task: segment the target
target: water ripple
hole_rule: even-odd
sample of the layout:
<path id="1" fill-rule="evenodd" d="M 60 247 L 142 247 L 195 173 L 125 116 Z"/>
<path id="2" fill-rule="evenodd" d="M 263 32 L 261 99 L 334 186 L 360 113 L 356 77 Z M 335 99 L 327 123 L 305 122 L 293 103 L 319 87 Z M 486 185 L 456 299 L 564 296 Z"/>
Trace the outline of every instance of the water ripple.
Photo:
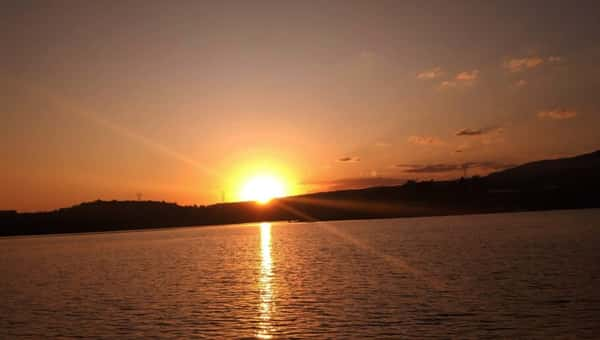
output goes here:
<path id="1" fill-rule="evenodd" d="M 9 238 L 0 239 L 0 299 L 0 338 L 31 337 L 35 338 L 58 337 L 128 338 L 145 337 L 176 338 L 385 338 L 420 337 L 497 338 L 597 337 L 600 332 L 600 253 L 596 250 L 600 241 L 600 210 L 535 213 L 318 223 L 275 223 L 81 235 Z"/>

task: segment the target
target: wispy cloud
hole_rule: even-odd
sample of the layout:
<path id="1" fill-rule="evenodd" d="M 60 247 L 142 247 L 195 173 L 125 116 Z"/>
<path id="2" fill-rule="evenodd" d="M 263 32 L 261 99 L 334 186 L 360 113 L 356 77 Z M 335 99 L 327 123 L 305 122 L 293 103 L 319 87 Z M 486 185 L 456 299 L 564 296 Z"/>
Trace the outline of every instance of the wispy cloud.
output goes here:
<path id="1" fill-rule="evenodd" d="M 436 137 L 430 136 L 409 136 L 408 138 L 408 142 L 412 144 L 418 145 L 431 146 L 439 146 L 444 144 L 444 142 L 440 139 Z"/>
<path id="2" fill-rule="evenodd" d="M 480 72 L 480 71 L 476 69 L 471 71 L 466 71 L 458 73 L 455 78 L 457 81 L 470 82 L 477 80 L 479 76 Z"/>
<path id="3" fill-rule="evenodd" d="M 505 62 L 503 66 L 511 72 L 518 72 L 537 67 L 543 64 L 545 60 L 540 57 L 536 56 L 531 56 L 533 57 L 515 58 L 511 59 Z"/>
<path id="4" fill-rule="evenodd" d="M 339 179 L 307 182 L 302 184 L 313 186 L 315 186 L 321 190 L 334 190 L 353 189 L 377 186 L 387 186 L 400 185 L 406 182 L 406 178 L 382 177 L 378 177 L 370 176 L 368 177 L 345 178 Z"/>
<path id="5" fill-rule="evenodd" d="M 475 168 L 490 171 L 500 170 L 512 167 L 514 164 L 509 164 L 491 161 L 484 161 L 482 162 L 451 163 L 443 163 L 423 165 L 399 164 L 395 167 L 404 168 L 403 172 L 410 173 L 428 174 L 437 173 L 445 173 L 458 171 L 462 171 L 466 169 L 473 169 Z"/>
<path id="6" fill-rule="evenodd" d="M 482 162 L 470 162 L 464 163 L 463 162 L 462 167 L 471 168 L 478 168 L 492 170 L 501 170 L 509 168 L 516 166 L 516 164 L 508 163 L 504 163 L 492 161 L 484 161 Z"/>
<path id="7" fill-rule="evenodd" d="M 485 127 L 487 128 L 473 129 L 467 128 L 459 130 L 456 134 L 458 136 L 478 136 L 501 130 L 497 127 Z"/>
<path id="8" fill-rule="evenodd" d="M 542 119 L 563 120 L 575 118 L 577 116 L 577 112 L 573 110 L 561 109 L 554 109 L 556 110 L 542 111 L 538 112 L 537 114 L 538 118 Z"/>
<path id="9" fill-rule="evenodd" d="M 345 156 L 345 157 L 338 158 L 337 161 L 340 162 L 344 163 L 359 162 L 360 160 L 360 158 L 356 157 Z"/>
<path id="10" fill-rule="evenodd" d="M 480 135 L 484 133 L 483 129 L 471 129 L 467 128 L 461 130 L 456 133 L 457 136 L 475 136 Z"/>
<path id="11" fill-rule="evenodd" d="M 457 86 L 457 82 L 453 81 L 442 81 L 440 85 L 441 88 L 453 88 Z"/>
<path id="12" fill-rule="evenodd" d="M 445 80 L 440 83 L 440 88 L 444 89 L 455 88 L 461 86 L 469 86 L 473 84 L 479 77 L 480 71 L 476 69 L 469 71 L 465 71 L 458 73 L 455 77 L 450 80 Z"/>
<path id="13" fill-rule="evenodd" d="M 433 164 L 429 165 L 416 166 L 412 167 L 402 170 L 407 173 L 439 173 L 450 172 L 462 169 L 458 164 Z"/>
<path id="14" fill-rule="evenodd" d="M 427 80 L 430 79 L 434 79 L 439 77 L 444 74 L 440 67 L 436 67 L 431 69 L 423 71 L 417 74 L 417 79 Z"/>

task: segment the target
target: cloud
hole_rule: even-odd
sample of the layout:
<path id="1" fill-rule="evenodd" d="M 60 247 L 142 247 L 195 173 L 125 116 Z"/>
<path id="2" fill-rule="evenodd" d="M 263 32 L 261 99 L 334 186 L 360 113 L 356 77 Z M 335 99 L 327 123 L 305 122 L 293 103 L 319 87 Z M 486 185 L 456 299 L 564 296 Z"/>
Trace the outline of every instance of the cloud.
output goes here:
<path id="1" fill-rule="evenodd" d="M 444 74 L 440 67 L 435 67 L 435 68 L 428 70 L 426 70 L 417 74 L 417 79 L 425 80 L 438 78 L 439 77 Z"/>
<path id="2" fill-rule="evenodd" d="M 516 166 L 515 164 L 509 163 L 503 163 L 491 161 L 486 161 L 482 162 L 475 162 L 463 163 L 462 167 L 471 168 L 478 168 L 494 170 L 501 170 L 509 168 Z"/>
<path id="3" fill-rule="evenodd" d="M 478 79 L 480 71 L 476 69 L 471 71 L 466 71 L 458 73 L 455 78 L 458 81 L 472 82 Z"/>
<path id="4" fill-rule="evenodd" d="M 504 68 L 508 69 L 511 72 L 518 72 L 537 67 L 544 63 L 544 59 L 537 56 L 532 56 L 534 57 L 514 58 L 509 60 L 504 63 Z"/>
<path id="5" fill-rule="evenodd" d="M 483 145 L 489 145 L 494 144 L 501 143 L 505 141 L 504 132 L 504 128 L 495 126 L 476 129 L 466 128 L 456 132 L 456 136 L 463 137 L 468 137 L 467 140 L 473 140 L 482 144 Z M 469 142 L 461 144 L 457 147 L 456 152 L 462 152 L 467 150 L 472 147 Z"/>
<path id="6" fill-rule="evenodd" d="M 428 136 L 409 136 L 408 138 L 408 142 L 412 144 L 418 145 L 431 146 L 439 146 L 444 144 L 443 141 L 436 137 Z"/>
<path id="7" fill-rule="evenodd" d="M 471 129 L 467 128 L 461 130 L 456 133 L 457 136 L 472 136 L 481 135 L 485 132 L 481 129 Z"/>
<path id="8" fill-rule="evenodd" d="M 440 88 L 444 89 L 455 88 L 459 86 L 468 86 L 472 85 L 474 81 L 476 81 L 479 77 L 480 71 L 476 69 L 471 71 L 464 71 L 459 73 L 455 76 L 453 80 L 445 80 L 440 83 Z"/>
<path id="9" fill-rule="evenodd" d="M 336 160 L 339 162 L 347 163 L 354 162 L 359 162 L 360 160 L 360 158 L 356 157 L 351 157 L 345 156 L 347 157 L 342 157 Z"/>
<path id="10" fill-rule="evenodd" d="M 336 190 L 353 189 L 370 187 L 377 186 L 391 186 L 404 184 L 407 180 L 403 178 L 383 177 L 375 177 L 371 176 L 369 177 L 346 178 L 327 181 L 316 181 L 304 183 L 306 185 L 312 185 L 323 188 L 319 190 Z"/>
<path id="11" fill-rule="evenodd" d="M 439 173 L 455 171 L 461 169 L 458 164 L 431 164 L 433 165 L 428 165 L 416 166 L 405 169 L 404 172 L 409 173 Z"/>
<path id="12" fill-rule="evenodd" d="M 457 82 L 453 81 L 444 81 L 440 84 L 441 88 L 453 88 L 457 86 Z"/>
<path id="13" fill-rule="evenodd" d="M 506 169 L 514 166 L 513 164 L 509 164 L 490 161 L 481 162 L 451 163 L 444 163 L 425 165 L 397 164 L 396 167 L 405 168 L 402 172 L 409 173 L 425 174 L 440 173 L 445 173 L 459 171 L 463 171 L 467 169 L 472 169 L 493 170 L 491 171 Z"/>
<path id="14" fill-rule="evenodd" d="M 542 111 L 537 113 L 538 118 L 542 119 L 563 120 L 575 118 L 577 116 L 577 112 L 572 110 L 562 109 L 557 109 L 553 110 L 547 111 Z"/>
<path id="15" fill-rule="evenodd" d="M 478 136 L 486 134 L 493 132 L 500 132 L 501 130 L 500 128 L 496 127 L 488 127 L 484 128 L 478 129 L 473 129 L 467 128 L 460 130 L 455 134 L 458 136 Z"/>

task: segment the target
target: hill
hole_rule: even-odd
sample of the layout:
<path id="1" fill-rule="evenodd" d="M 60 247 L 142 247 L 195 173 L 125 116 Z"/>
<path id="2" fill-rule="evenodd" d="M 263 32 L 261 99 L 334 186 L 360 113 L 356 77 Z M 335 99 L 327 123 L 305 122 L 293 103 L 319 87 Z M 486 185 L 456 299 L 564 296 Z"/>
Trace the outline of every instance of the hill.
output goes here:
<path id="1" fill-rule="evenodd" d="M 549 160 L 536 161 L 488 175 L 487 178 L 494 186 L 545 186 L 549 185 L 572 186 L 582 185 L 587 180 L 593 181 L 597 179 L 600 168 L 600 151 L 594 152 L 573 157 Z"/>
<path id="2" fill-rule="evenodd" d="M 403 185 L 316 193 L 276 199 L 266 205 L 260 205 L 253 202 L 243 202 L 198 206 L 180 206 L 174 203 L 146 201 L 96 201 L 48 212 L 32 213 L 0 212 L 0 235 L 14 235 L 83 232 L 199 225 L 229 224 L 273 220 L 300 220 L 309 221 L 343 219 L 382 218 L 538 210 L 585 208 L 600 207 L 600 151 L 569 158 L 538 161 L 493 173 L 484 177 L 463 178 L 451 181 L 410 181 Z"/>

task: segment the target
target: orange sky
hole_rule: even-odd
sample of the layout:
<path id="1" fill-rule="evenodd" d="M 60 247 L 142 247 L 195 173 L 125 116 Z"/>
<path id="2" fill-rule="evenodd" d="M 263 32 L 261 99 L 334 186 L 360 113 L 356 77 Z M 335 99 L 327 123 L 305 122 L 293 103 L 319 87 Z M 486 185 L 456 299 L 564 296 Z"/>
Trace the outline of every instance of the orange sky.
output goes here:
<path id="1" fill-rule="evenodd" d="M 73 1 L 9 5 L 1 14 L 0 137 L 0 209 L 45 210 L 97 199 L 135 199 L 138 192 L 145 199 L 173 201 L 183 204 L 208 204 L 238 198 L 240 178 L 257 171 L 274 171 L 287 178 L 295 193 L 343 188 L 402 183 L 406 179 L 454 178 L 461 175 L 465 162 L 473 175 L 536 159 L 571 155 L 600 149 L 600 98 L 600 47 L 597 43 L 600 27 L 592 1 L 570 6 L 565 2 L 446 2 L 347 1 L 305 2 L 150 2 L 102 3 Z"/>

